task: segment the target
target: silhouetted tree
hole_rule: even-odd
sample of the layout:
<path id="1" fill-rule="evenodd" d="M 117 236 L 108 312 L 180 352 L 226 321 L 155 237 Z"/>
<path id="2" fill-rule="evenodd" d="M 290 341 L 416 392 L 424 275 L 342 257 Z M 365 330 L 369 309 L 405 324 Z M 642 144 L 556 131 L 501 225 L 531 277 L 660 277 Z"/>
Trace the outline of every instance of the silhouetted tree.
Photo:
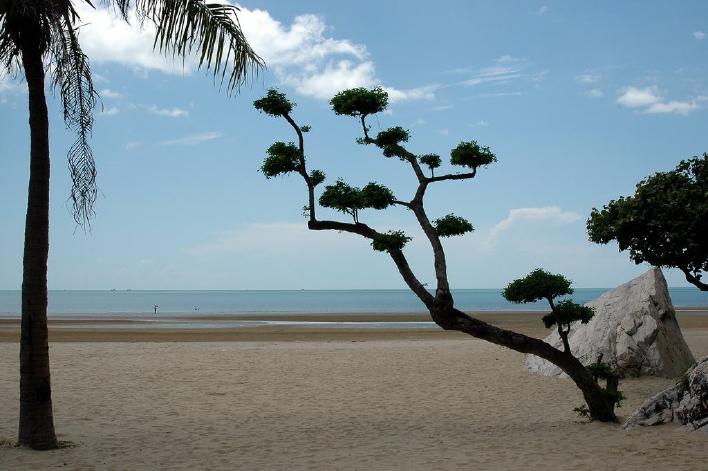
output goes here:
<path id="1" fill-rule="evenodd" d="M 49 244 L 49 191 L 50 171 L 49 126 L 45 92 L 45 64 L 49 66 L 51 84 L 61 97 L 66 125 L 77 133 L 77 139 L 68 152 L 69 169 L 73 182 L 71 196 L 76 223 L 87 224 L 92 215 L 96 194 L 96 171 L 92 152 L 88 142 L 93 125 L 93 110 L 98 96 L 94 88 L 88 59 L 81 49 L 78 39 L 79 17 L 74 6 L 78 1 L 93 6 L 89 0 L 0 0 L 0 62 L 8 72 L 23 71 L 28 87 L 30 138 L 30 174 L 24 244 L 20 354 L 20 413 L 18 443 L 38 449 L 55 448 L 57 443 L 53 424 L 47 330 L 47 264 Z M 178 55 L 199 54 L 199 66 L 210 69 L 216 78 L 226 82 L 229 91 L 237 89 L 244 80 L 249 70 L 262 65 L 261 60 L 249 46 L 236 19 L 236 7 L 197 0 L 107 0 L 103 2 L 121 13 L 127 22 L 129 10 L 134 9 L 141 21 L 149 21 L 157 26 L 155 49 Z"/>
<path id="2" fill-rule="evenodd" d="M 342 180 L 325 187 L 319 199 L 320 205 L 335 209 L 351 216 L 352 222 L 321 220 L 316 217 L 315 188 L 325 180 L 324 172 L 317 170 L 307 171 L 303 133 L 310 128 L 298 126 L 291 115 L 294 104 L 278 90 L 269 90 L 267 95 L 253 103 L 256 108 L 270 115 L 284 118 L 296 133 L 298 142 L 277 142 L 270 147 L 261 169 L 267 178 L 296 172 L 304 179 L 308 194 L 307 216 L 309 230 L 333 230 L 353 233 L 369 239 L 374 250 L 388 252 L 407 285 L 426 307 L 434 321 L 443 329 L 459 331 L 520 352 L 534 354 L 555 364 L 568 374 L 582 391 L 592 419 L 604 421 L 615 421 L 614 402 L 609 400 L 588 370 L 568 351 L 562 351 L 540 340 L 494 326 L 474 318 L 455 308 L 448 281 L 445 254 L 440 237 L 460 235 L 473 231 L 472 225 L 463 218 L 450 214 L 431 222 L 424 207 L 425 192 L 431 184 L 450 180 L 469 180 L 476 176 L 478 169 L 496 161 L 496 157 L 489 148 L 472 141 L 462 142 L 451 151 L 450 163 L 465 170 L 461 173 L 451 173 L 434 176 L 433 171 L 441 166 L 441 158 L 433 154 L 417 155 L 407 150 L 404 144 L 409 138 L 409 132 L 400 127 L 391 127 L 372 136 L 366 118 L 384 110 L 388 103 L 388 94 L 380 88 L 372 89 L 357 88 L 339 92 L 330 102 L 335 114 L 356 117 L 364 134 L 357 140 L 360 144 L 377 146 L 387 158 L 396 158 L 409 165 L 417 182 L 417 189 L 410 200 L 397 199 L 389 189 L 377 183 L 370 183 L 361 189 L 351 186 Z M 366 208 L 384 209 L 392 205 L 403 206 L 412 212 L 432 247 L 436 280 L 435 294 L 430 293 L 413 273 L 403 252 L 403 248 L 410 239 L 403 231 L 380 232 L 361 222 L 359 212 Z M 432 175 L 427 176 L 420 163 L 428 167 Z"/>
<path id="3" fill-rule="evenodd" d="M 708 284 L 702 282 L 702 272 L 708 271 L 708 154 L 680 162 L 675 169 L 667 172 L 659 172 L 639 182 L 634 195 L 611 201 L 600 210 L 593 208 L 587 225 L 590 241 L 603 244 L 616 240 L 621 251 L 628 250 L 631 259 L 638 264 L 646 261 L 654 266 L 678 268 L 684 273 L 686 280 L 703 291 L 708 291 Z"/>

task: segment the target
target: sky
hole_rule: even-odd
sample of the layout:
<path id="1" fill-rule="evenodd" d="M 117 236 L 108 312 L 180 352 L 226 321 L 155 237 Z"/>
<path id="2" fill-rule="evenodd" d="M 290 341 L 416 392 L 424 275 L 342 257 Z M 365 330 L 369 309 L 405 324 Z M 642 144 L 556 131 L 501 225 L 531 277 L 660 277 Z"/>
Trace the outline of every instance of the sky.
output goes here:
<path id="1" fill-rule="evenodd" d="M 452 288 L 498 288 L 538 267 L 568 276 L 579 287 L 613 287 L 649 269 L 635 264 L 613 244 L 601 246 L 588 241 L 585 225 L 591 209 L 633 192 L 635 183 L 653 173 L 672 169 L 682 159 L 708 152 L 708 3 L 700 1 L 551 2 L 445 1 L 284 2 L 254 0 L 242 5 L 239 20 L 253 48 L 264 58 L 267 67 L 231 98 L 190 58 L 174 61 L 152 52 L 153 29 L 122 24 L 110 11 L 80 5 L 80 43 L 90 59 L 101 100 L 91 141 L 96 158 L 100 194 L 90 232 L 77 227 L 71 214 L 66 153 L 73 138 L 62 122 L 60 103 L 49 95 L 52 172 L 49 289 L 342 289 L 406 287 L 388 256 L 372 250 L 367 240 L 351 234 L 308 231 L 302 211 L 307 191 L 301 179 L 291 176 L 267 180 L 259 170 L 267 148 L 276 140 L 296 140 L 287 123 L 257 112 L 251 103 L 275 86 L 297 103 L 293 116 L 301 124 L 313 126 L 306 138 L 308 166 L 325 171 L 328 184 L 341 177 L 357 187 L 373 181 L 388 185 L 399 199 L 410 199 L 417 183 L 409 167 L 355 142 L 361 131 L 354 119 L 335 115 L 327 103 L 336 91 L 357 86 L 383 86 L 390 94 L 389 110 L 369 120 L 374 131 L 400 125 L 410 131 L 409 151 L 441 154 L 449 172 L 449 151 L 461 141 L 475 140 L 491 148 L 499 160 L 469 181 L 437 183 L 429 189 L 425 205 L 432 220 L 451 212 L 468 219 L 476 229 L 471 235 L 444 240 Z M 20 289 L 22 273 L 22 248 L 28 177 L 29 137 L 26 88 L 21 77 L 0 77 L 0 221 L 0 289 Z M 431 251 L 411 214 L 397 207 L 383 211 L 366 210 L 359 219 L 380 230 L 403 229 L 413 238 L 404 251 L 422 283 L 434 281 Z M 678 270 L 664 270 L 670 286 L 689 286 Z M 318 216 L 347 221 L 343 215 L 320 209 Z"/>

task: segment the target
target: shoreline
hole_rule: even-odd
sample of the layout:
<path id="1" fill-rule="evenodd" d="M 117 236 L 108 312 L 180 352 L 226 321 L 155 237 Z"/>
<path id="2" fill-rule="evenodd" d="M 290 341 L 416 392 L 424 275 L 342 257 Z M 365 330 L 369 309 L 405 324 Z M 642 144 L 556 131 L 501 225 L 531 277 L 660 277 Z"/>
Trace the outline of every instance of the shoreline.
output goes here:
<path id="1" fill-rule="evenodd" d="M 381 340 L 397 339 L 413 340 L 463 338 L 469 337 L 459 332 L 446 332 L 434 325 L 428 315 L 423 313 L 388 313 L 278 314 L 272 313 L 267 315 L 239 314 L 167 317 L 126 317 L 82 316 L 59 318 L 49 318 L 49 342 L 265 342 L 314 341 L 319 342 Z M 538 311 L 469 312 L 474 317 L 497 326 L 538 338 L 544 338 L 550 332 L 542 326 L 541 317 L 546 313 Z M 677 319 L 682 330 L 695 329 L 708 332 L 708 309 L 702 310 L 677 310 Z M 20 325 L 19 317 L 11 318 L 0 318 L 0 343 L 19 342 Z"/>

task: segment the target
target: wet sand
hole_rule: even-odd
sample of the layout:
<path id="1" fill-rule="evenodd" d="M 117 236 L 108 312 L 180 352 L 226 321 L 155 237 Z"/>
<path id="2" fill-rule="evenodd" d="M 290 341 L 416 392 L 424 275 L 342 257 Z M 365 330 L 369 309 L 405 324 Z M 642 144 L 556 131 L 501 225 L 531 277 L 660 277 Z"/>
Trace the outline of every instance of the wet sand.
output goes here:
<path id="1" fill-rule="evenodd" d="M 174 328 L 153 326 L 153 321 L 164 323 L 198 324 L 208 322 L 249 321 L 342 322 L 431 322 L 430 315 L 423 313 L 368 314 L 354 313 L 316 314 L 247 314 L 220 315 L 139 317 L 82 315 L 71 317 L 49 317 L 50 342 L 123 342 L 250 341 L 298 341 L 367 340 L 396 338 L 401 339 L 435 339 L 466 335 L 453 332 L 444 332 L 438 329 L 413 329 L 328 327 L 324 326 L 276 326 L 270 325 L 242 328 L 208 328 L 188 327 Z M 542 312 L 482 312 L 471 314 L 487 322 L 534 336 L 545 336 L 546 332 L 541 323 Z M 19 319 L 0 318 L 0 342 L 17 342 L 19 338 Z M 692 322 L 693 315 L 685 315 L 688 322 Z M 701 318 L 708 318 L 708 310 Z"/>

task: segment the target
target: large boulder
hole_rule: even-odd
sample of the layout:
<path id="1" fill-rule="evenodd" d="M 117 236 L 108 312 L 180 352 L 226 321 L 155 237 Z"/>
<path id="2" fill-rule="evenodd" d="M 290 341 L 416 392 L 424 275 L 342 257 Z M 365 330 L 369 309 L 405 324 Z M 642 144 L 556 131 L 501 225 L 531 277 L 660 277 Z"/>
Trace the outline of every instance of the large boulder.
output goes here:
<path id="1" fill-rule="evenodd" d="M 708 357 L 705 357 L 679 380 L 676 385 L 661 392 L 649 399 L 633 414 L 627 420 L 623 426 L 626 430 L 641 426 L 657 425 L 671 422 L 683 425 L 689 430 L 700 430 L 708 432 Z"/>
<path id="2" fill-rule="evenodd" d="M 652 375 L 666 377 L 674 377 L 683 374 L 695 360 L 684 339 L 678 325 L 664 276 L 659 268 L 653 268 L 640 276 L 606 293 L 588 305 L 595 308 L 595 314 L 588 324 L 574 323 L 568 337 L 573 354 L 584 364 L 594 363 L 602 354 L 602 361 L 614 367 L 620 376 Z M 561 375 L 562 371 L 554 365 L 536 356 L 526 355 L 526 366 L 529 371 L 546 375 Z M 555 329 L 544 341 L 562 349 L 562 340 Z"/>

